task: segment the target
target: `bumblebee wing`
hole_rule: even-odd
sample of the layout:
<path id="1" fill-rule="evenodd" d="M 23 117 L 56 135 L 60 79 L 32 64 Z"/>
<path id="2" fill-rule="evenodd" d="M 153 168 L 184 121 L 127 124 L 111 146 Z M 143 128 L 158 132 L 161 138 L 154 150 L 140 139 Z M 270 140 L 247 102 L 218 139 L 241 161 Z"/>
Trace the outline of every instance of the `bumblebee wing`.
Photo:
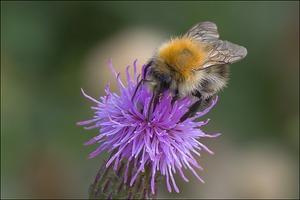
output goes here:
<path id="1" fill-rule="evenodd" d="M 243 59 L 247 54 L 247 50 L 245 47 L 237 45 L 227 41 L 217 40 L 213 45 L 211 49 L 208 53 L 208 57 L 202 68 L 203 69 L 214 65 L 218 65 L 229 64 L 234 63 Z"/>
<path id="2" fill-rule="evenodd" d="M 197 41 L 202 42 L 210 43 L 215 41 L 219 38 L 219 34 L 217 30 L 217 26 L 214 23 L 207 21 L 203 22 L 201 22 L 194 25 L 184 36 L 184 37 L 188 37 Z"/>
<path id="3" fill-rule="evenodd" d="M 208 21 L 204 21 L 194 25 L 183 37 L 188 37 L 199 42 L 208 44 L 208 55 L 206 60 L 200 69 L 196 69 L 199 70 L 204 69 L 211 66 L 216 65 L 230 64 L 238 61 L 243 59 L 247 55 L 247 51 L 244 47 L 231 43 L 231 42 L 219 40 L 219 35 L 217 27 L 214 23 Z"/>

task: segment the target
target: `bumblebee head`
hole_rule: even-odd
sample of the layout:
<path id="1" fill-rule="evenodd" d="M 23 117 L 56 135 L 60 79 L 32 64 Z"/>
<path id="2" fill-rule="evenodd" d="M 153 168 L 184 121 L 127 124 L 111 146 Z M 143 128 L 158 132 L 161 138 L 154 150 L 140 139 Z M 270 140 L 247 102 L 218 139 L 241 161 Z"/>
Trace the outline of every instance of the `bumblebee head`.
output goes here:
<path id="1" fill-rule="evenodd" d="M 159 69 L 152 61 L 152 66 L 151 66 L 149 74 L 146 80 L 149 91 L 153 92 L 152 93 L 152 97 L 149 103 L 148 110 L 148 121 L 150 117 L 150 112 L 151 108 L 151 106 L 153 111 L 154 111 L 158 103 L 160 98 L 164 93 L 165 91 L 169 90 L 172 84 L 172 76 L 168 73 L 163 72 L 158 70 Z"/>
<path id="2" fill-rule="evenodd" d="M 156 65 L 154 61 L 150 60 L 144 69 L 143 76 L 143 77 L 136 87 L 136 89 L 133 95 L 132 100 L 133 100 L 135 96 L 138 89 L 143 82 L 146 82 L 148 89 L 148 90 L 152 92 L 152 96 L 149 103 L 148 108 L 148 120 L 149 122 L 151 107 L 154 112 L 157 103 L 158 105 L 159 99 L 163 94 L 166 91 L 171 87 L 172 83 L 172 77 L 170 74 L 162 72 L 157 69 L 159 69 Z"/>
<path id="3" fill-rule="evenodd" d="M 154 94 L 158 95 L 164 92 L 170 88 L 172 82 L 172 78 L 170 75 L 162 73 L 156 70 L 151 70 L 148 79 L 149 83 L 148 85 L 151 89 Z"/>

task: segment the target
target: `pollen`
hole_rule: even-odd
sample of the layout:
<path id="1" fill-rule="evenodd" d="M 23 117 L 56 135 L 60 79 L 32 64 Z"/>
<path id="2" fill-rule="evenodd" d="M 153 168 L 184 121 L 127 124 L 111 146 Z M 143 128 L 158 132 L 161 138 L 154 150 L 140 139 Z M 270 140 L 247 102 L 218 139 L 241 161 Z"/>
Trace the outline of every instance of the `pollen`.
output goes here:
<path id="1" fill-rule="evenodd" d="M 188 38 L 184 37 L 185 38 L 177 38 L 173 39 L 169 42 L 162 46 L 158 51 L 161 58 L 166 64 L 179 74 L 182 78 L 187 79 L 192 75 L 192 70 L 199 69 L 200 69 L 206 57 L 206 52 L 204 46 L 198 42 L 192 40 Z"/>

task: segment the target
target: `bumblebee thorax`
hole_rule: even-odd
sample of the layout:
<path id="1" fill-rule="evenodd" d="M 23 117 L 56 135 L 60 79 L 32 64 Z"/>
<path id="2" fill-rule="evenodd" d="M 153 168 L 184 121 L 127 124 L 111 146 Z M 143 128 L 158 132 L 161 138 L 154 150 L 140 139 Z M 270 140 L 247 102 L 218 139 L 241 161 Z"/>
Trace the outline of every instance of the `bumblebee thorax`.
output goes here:
<path id="1" fill-rule="evenodd" d="M 158 54 L 161 62 L 166 65 L 174 71 L 180 76 L 185 79 L 190 77 L 193 70 L 201 68 L 201 66 L 206 56 L 203 46 L 197 42 L 190 39 L 190 38 L 185 37 L 183 38 L 177 38 L 173 39 L 167 43 L 166 43 L 158 50 Z"/>

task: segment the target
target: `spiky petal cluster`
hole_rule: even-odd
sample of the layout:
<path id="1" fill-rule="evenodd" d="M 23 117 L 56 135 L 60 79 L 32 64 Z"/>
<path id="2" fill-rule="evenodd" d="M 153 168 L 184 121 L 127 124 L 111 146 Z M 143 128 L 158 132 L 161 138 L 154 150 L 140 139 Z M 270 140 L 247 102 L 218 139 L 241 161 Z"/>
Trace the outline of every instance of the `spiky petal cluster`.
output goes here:
<path id="1" fill-rule="evenodd" d="M 132 78 L 129 73 L 129 65 L 126 70 L 127 80 L 126 86 L 120 81 L 120 72 L 118 75 L 113 69 L 111 60 L 109 60 L 109 66 L 116 78 L 120 92 L 120 95 L 110 91 L 110 83 L 105 90 L 106 95 L 97 100 L 89 96 L 82 91 L 84 96 L 97 104 L 91 108 L 95 111 L 93 119 L 76 123 L 79 125 L 93 124 L 84 128 L 89 130 L 94 128 L 99 129 L 99 134 L 84 144 L 89 145 L 96 143 L 100 144 L 98 148 L 90 154 L 90 158 L 94 157 L 104 150 L 108 150 L 108 152 L 117 152 L 106 162 L 106 168 L 113 164 L 116 170 L 120 161 L 127 160 L 127 163 L 124 178 L 125 183 L 129 177 L 130 185 L 134 183 L 138 174 L 144 171 L 146 166 L 150 165 L 152 173 L 151 178 L 151 188 L 153 194 L 154 192 L 155 176 L 157 172 L 166 177 L 167 188 L 170 193 L 172 191 L 170 181 L 176 192 L 180 192 L 175 182 L 173 175 L 178 172 L 183 179 L 188 182 L 183 172 L 183 168 L 191 170 L 194 175 L 202 182 L 204 182 L 196 172 L 194 168 L 202 169 L 193 155 L 200 156 L 199 150 L 203 149 L 212 155 L 214 153 L 198 140 L 205 137 L 216 137 L 221 134 L 215 134 L 209 135 L 201 131 L 200 127 L 206 124 L 209 120 L 195 122 L 194 120 L 206 114 L 217 102 L 217 97 L 207 109 L 202 112 L 197 113 L 197 115 L 182 122 L 178 123 L 181 117 L 188 111 L 188 107 L 195 101 L 187 97 L 176 102 L 171 106 L 172 95 L 165 94 L 161 99 L 155 109 L 150 115 L 150 121 L 147 120 L 147 113 L 150 99 L 152 95 L 144 83 L 137 93 L 134 101 L 132 101 L 132 96 L 136 87 L 140 77 L 136 72 L 136 60 L 134 63 L 134 77 Z M 127 173 L 131 160 L 137 170 L 133 176 L 128 177 Z"/>

